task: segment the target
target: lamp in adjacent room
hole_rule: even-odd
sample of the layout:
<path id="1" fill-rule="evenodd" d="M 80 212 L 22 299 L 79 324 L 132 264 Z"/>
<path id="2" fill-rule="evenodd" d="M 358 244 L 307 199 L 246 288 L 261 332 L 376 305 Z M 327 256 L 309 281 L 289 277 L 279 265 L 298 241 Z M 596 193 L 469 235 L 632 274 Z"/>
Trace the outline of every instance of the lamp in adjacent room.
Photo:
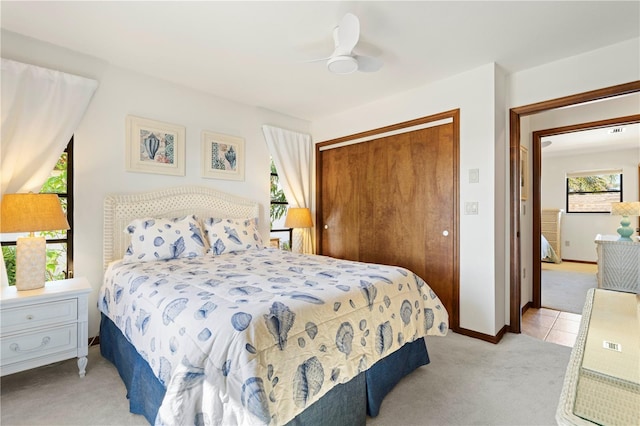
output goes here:
<path id="1" fill-rule="evenodd" d="M 287 214 L 285 221 L 285 227 L 290 228 L 296 229 L 301 228 L 312 228 L 313 226 L 310 209 L 308 208 L 289 208 Z M 293 237 L 290 243 L 293 252 Z"/>
<path id="2" fill-rule="evenodd" d="M 640 216 L 640 202 L 616 202 L 611 204 L 611 215 L 623 216 L 620 222 L 620 227 L 616 230 L 620 236 L 619 241 L 634 241 L 630 238 L 634 231 L 630 224 L 629 216 Z"/>
<path id="3" fill-rule="evenodd" d="M 20 233 L 29 232 L 29 237 L 21 237 L 17 239 L 16 256 L 16 289 L 21 290 L 29 290 L 44 287 L 45 279 L 46 241 L 44 237 L 35 237 L 34 232 L 46 231 L 65 230 L 70 228 L 61 206 L 59 198 L 56 194 L 44 194 L 25 193 L 21 194 L 7 194 L 3 196 L 0 208 L 1 212 L 0 221 L 0 233 Z"/>

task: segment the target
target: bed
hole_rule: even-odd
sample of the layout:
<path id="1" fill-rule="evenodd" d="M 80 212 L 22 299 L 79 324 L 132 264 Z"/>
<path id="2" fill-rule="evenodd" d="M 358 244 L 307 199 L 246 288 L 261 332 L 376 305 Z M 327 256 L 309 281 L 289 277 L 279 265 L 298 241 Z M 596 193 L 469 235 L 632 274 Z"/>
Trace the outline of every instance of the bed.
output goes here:
<path id="1" fill-rule="evenodd" d="M 301 255 L 263 246 L 257 226 L 260 208 L 257 203 L 208 188 L 191 186 L 134 194 L 109 195 L 105 200 L 104 231 L 104 255 L 105 277 L 99 295 L 101 354 L 115 364 L 126 386 L 132 412 L 144 415 L 151 424 L 365 424 L 366 415 L 376 416 L 385 395 L 404 376 L 429 362 L 424 335 L 447 335 L 449 316 L 437 296 L 423 280 L 404 268 L 339 260 L 322 256 Z"/>
<path id="2" fill-rule="evenodd" d="M 561 263 L 561 260 L 555 251 L 553 247 L 549 242 L 544 235 L 541 235 L 541 259 L 543 262 L 554 263 Z"/>

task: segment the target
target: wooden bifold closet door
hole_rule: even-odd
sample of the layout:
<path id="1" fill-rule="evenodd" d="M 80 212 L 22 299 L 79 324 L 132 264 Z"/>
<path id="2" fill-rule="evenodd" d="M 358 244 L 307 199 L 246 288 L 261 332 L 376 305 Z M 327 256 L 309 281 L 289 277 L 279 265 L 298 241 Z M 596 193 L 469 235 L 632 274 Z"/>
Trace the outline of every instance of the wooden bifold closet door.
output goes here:
<path id="1" fill-rule="evenodd" d="M 458 295 L 457 235 L 458 183 L 458 158 L 457 139 L 454 135 L 455 122 L 426 128 L 345 146 L 318 151 L 319 212 L 318 216 L 320 232 L 319 253 L 345 259 L 402 266 L 416 273 L 434 289 L 449 311 L 452 328 L 457 327 Z"/>

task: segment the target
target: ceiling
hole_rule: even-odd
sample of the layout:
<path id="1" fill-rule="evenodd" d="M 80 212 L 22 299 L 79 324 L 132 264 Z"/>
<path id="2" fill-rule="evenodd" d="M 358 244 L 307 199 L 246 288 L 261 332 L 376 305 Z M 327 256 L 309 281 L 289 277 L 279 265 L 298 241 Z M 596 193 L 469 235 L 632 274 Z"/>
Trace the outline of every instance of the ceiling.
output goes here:
<path id="1" fill-rule="evenodd" d="M 542 138 L 542 142 L 549 141 L 552 143 L 541 150 L 544 157 L 575 155 L 585 153 L 607 152 L 633 149 L 635 148 L 640 154 L 640 124 L 636 123 L 621 126 L 617 126 L 569 133 L 551 136 Z"/>
<path id="2" fill-rule="evenodd" d="M 99 58 L 115 66 L 126 68 L 238 102 L 275 111 L 310 121 L 494 62 L 511 73 L 596 49 L 640 36 L 640 1 L 533 1 L 463 2 L 401 1 L 333 2 L 329 1 L 187 2 L 1 1 L 0 6 L 1 28 Z M 355 52 L 380 58 L 385 63 L 379 72 L 335 75 L 328 72 L 323 62 L 307 62 L 311 59 L 328 57 L 333 50 L 332 30 L 347 11 L 360 18 L 361 36 Z"/>

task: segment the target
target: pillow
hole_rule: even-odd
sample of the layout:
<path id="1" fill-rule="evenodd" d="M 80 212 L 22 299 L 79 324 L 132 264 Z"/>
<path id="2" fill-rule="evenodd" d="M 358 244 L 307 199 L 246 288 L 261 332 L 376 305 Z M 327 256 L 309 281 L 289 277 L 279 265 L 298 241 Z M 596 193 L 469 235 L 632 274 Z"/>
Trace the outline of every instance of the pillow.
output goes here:
<path id="1" fill-rule="evenodd" d="M 126 228 L 124 232 L 130 234 L 131 242 L 123 258 L 124 263 L 153 261 L 189 257 L 203 256 L 207 249 L 200 225 L 194 215 L 181 218 L 145 218 L 133 220 Z"/>
<path id="2" fill-rule="evenodd" d="M 204 221 L 205 234 L 211 248 L 210 251 L 215 255 L 219 255 L 225 253 L 263 247 L 262 239 L 257 227 L 257 218 L 249 219 L 231 219 L 209 218 Z"/>

